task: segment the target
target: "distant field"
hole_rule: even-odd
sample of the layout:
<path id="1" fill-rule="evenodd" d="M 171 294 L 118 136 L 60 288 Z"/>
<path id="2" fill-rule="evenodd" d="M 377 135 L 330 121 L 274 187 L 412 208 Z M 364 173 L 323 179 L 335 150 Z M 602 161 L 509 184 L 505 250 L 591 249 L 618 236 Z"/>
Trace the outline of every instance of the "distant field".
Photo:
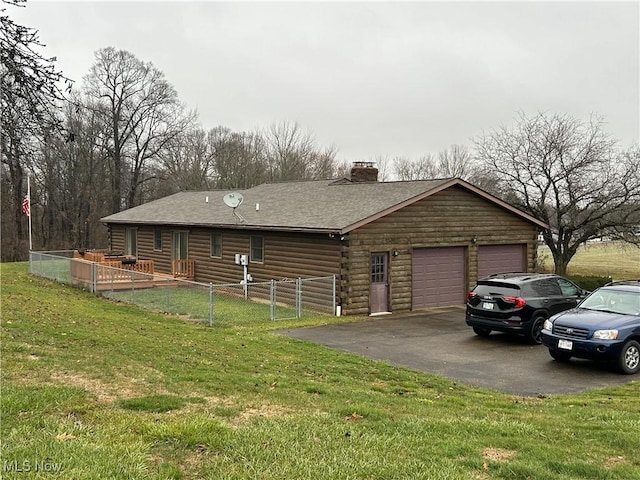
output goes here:
<path id="1" fill-rule="evenodd" d="M 615 280 L 640 279 L 640 248 L 632 245 L 614 242 L 591 242 L 580 248 L 569 264 L 567 274 L 572 275 L 595 275 L 610 276 Z M 553 259 L 547 245 L 541 245 L 538 250 L 539 263 L 543 271 L 553 271 Z"/>

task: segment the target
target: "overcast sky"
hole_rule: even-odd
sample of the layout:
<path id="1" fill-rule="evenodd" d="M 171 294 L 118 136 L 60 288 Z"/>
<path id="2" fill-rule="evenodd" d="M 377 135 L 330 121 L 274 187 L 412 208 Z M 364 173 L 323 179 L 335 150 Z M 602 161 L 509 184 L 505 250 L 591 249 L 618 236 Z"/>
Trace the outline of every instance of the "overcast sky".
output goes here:
<path id="1" fill-rule="evenodd" d="M 125 50 L 161 69 L 188 108 L 197 109 L 202 126 L 207 129 L 222 125 L 236 131 L 252 131 L 280 121 L 295 122 L 315 136 L 318 146 L 336 146 L 339 160 L 373 160 L 377 156 L 417 158 L 428 153 L 435 153 L 453 144 L 472 145 L 472 138 L 501 125 L 513 125 L 517 113 L 567 113 L 587 122 L 592 112 L 604 116 L 607 130 L 626 148 L 638 142 L 640 126 L 640 2 L 398 2 L 122 2 L 66 2 L 29 0 L 26 9 L 7 7 L 9 15 L 19 23 L 38 29 L 47 56 L 58 56 L 57 66 L 80 87 L 98 49 L 109 46 Z"/>

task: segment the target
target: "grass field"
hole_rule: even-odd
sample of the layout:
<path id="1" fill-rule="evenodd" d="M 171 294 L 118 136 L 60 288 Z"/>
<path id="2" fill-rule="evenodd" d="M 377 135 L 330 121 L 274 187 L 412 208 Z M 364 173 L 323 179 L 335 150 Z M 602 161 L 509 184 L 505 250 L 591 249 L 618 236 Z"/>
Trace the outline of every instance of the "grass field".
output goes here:
<path id="1" fill-rule="evenodd" d="M 26 264 L 2 264 L 1 451 L 2 479 L 419 479 L 626 480 L 640 478 L 640 384 L 632 378 L 624 386 L 576 394 L 525 398 L 477 388 L 275 334 L 272 329 L 348 320 L 327 316 L 287 322 L 245 321 L 213 327 L 147 311 L 28 275 Z"/>
<path id="2" fill-rule="evenodd" d="M 640 248 L 632 245 L 613 242 L 590 242 L 580 247 L 568 266 L 568 275 L 587 275 L 610 276 L 615 280 L 621 280 L 640 279 Z M 547 246 L 543 245 L 538 248 L 538 256 L 542 271 L 553 272 L 553 259 Z"/>

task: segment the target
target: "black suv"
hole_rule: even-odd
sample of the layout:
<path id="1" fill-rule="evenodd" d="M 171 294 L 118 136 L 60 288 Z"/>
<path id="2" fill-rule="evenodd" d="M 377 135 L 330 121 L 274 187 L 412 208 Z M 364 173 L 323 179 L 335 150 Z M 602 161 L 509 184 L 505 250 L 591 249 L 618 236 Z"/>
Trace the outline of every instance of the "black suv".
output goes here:
<path id="1" fill-rule="evenodd" d="M 516 273 L 503 273 L 488 276 L 478 281 L 474 289 L 467 294 L 466 322 L 478 336 L 488 336 L 493 330 L 524 335 L 528 337 L 533 344 L 541 344 L 541 333 L 544 321 L 554 314 L 573 308 L 589 293 L 565 278 L 554 274 Z"/>

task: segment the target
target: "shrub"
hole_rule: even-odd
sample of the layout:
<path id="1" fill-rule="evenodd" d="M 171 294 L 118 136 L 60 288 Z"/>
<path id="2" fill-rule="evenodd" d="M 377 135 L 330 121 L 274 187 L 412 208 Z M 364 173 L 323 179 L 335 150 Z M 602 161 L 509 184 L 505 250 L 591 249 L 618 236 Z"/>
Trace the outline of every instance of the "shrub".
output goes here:
<path id="1" fill-rule="evenodd" d="M 567 277 L 582 288 L 589 291 L 592 291 L 612 281 L 612 279 L 610 276 L 582 275 L 572 275 Z"/>

